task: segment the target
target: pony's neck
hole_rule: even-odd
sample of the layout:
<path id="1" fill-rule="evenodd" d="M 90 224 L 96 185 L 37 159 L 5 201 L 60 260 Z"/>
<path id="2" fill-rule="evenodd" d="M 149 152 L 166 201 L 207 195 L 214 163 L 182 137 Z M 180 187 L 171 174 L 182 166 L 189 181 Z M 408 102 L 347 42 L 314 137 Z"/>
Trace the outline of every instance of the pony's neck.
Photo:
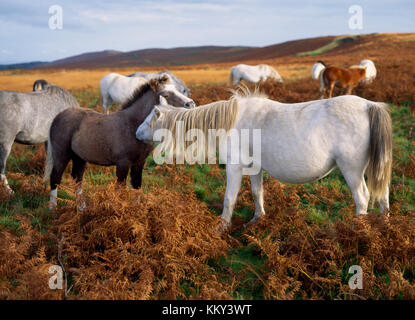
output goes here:
<path id="1" fill-rule="evenodd" d="M 126 109 L 122 110 L 132 121 L 138 121 L 142 122 L 150 113 L 154 106 L 160 103 L 160 98 L 156 93 L 151 90 L 149 90 L 140 98 L 134 102 L 131 106 Z"/>

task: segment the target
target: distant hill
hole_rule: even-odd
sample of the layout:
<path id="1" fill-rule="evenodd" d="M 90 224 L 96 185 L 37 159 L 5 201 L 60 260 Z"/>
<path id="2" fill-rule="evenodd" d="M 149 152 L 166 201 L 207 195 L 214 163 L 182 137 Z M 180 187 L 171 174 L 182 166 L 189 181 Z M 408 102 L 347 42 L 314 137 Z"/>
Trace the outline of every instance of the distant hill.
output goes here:
<path id="1" fill-rule="evenodd" d="M 80 69 L 113 68 L 143 66 L 174 66 L 209 63 L 217 63 L 270 60 L 279 58 L 316 56 L 324 58 L 339 54 L 353 55 L 360 54 L 367 56 L 378 56 L 380 47 L 384 50 L 399 50 L 403 51 L 412 50 L 415 39 L 415 33 L 383 33 L 381 34 L 374 34 L 335 36 L 329 36 L 295 40 L 263 47 L 229 46 L 213 46 L 183 47 L 167 49 L 154 48 L 125 52 L 110 50 L 86 53 L 50 62 L 35 62 L 20 64 L 0 66 L 0 70 L 21 68 L 22 69 L 32 68 L 41 69 Z"/>
<path id="2" fill-rule="evenodd" d="M 301 51 L 314 50 L 329 43 L 335 39 L 335 35 L 315 38 L 290 41 L 279 44 L 263 47 L 229 46 L 213 46 L 183 47 L 168 49 L 152 48 L 127 52 L 113 51 L 106 51 L 87 53 L 62 59 L 36 66 L 36 68 L 48 69 L 49 68 L 58 69 L 62 68 L 67 69 L 72 69 L 77 68 L 81 69 L 110 68 L 140 66 L 172 66 L 211 63 L 268 59 L 276 58 L 286 56 L 291 56 Z"/>
<path id="3" fill-rule="evenodd" d="M 46 62 L 36 61 L 35 62 L 31 62 L 25 63 L 14 64 L 0 65 L 0 70 L 4 70 L 19 69 L 26 69 L 33 68 L 40 65 L 44 64 Z"/>

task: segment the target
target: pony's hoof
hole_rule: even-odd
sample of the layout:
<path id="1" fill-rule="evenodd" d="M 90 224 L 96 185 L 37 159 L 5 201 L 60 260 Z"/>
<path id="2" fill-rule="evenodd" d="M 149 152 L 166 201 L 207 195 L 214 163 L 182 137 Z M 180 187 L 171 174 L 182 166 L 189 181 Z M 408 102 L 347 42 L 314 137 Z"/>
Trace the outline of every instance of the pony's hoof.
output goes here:
<path id="1" fill-rule="evenodd" d="M 231 226 L 231 223 L 224 220 L 222 220 L 216 228 L 215 231 L 215 233 L 221 236 L 223 235 L 230 230 Z"/>
<path id="2" fill-rule="evenodd" d="M 57 203 L 55 202 L 49 201 L 48 207 L 50 211 L 55 211 L 57 208 Z"/>
<path id="3" fill-rule="evenodd" d="M 86 209 L 87 205 L 86 207 L 86 203 L 87 202 L 83 201 L 78 205 L 78 211 L 82 212 Z"/>

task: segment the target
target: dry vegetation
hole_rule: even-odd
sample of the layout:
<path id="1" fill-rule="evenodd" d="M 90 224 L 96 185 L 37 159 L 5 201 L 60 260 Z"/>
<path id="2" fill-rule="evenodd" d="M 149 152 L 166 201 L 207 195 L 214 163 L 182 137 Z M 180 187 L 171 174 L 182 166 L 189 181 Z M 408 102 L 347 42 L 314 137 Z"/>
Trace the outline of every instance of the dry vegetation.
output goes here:
<path id="1" fill-rule="evenodd" d="M 394 164 L 391 191 L 391 217 L 385 220 L 373 207 L 367 217 L 355 218 L 352 197 L 340 173 L 336 171 L 321 181 L 303 185 L 282 184 L 269 176 L 265 177 L 265 205 L 267 216 L 256 224 L 243 228 L 242 224 L 249 220 L 254 208 L 249 179 L 245 179 L 239 195 L 233 229 L 229 235 L 221 238 L 215 233 L 225 189 L 225 174 L 222 166 L 158 166 L 149 158 L 146 166 L 143 189 L 138 191 L 114 185 L 114 169 L 89 165 L 87 170 L 84 197 L 88 205 L 84 211 L 79 211 L 74 200 L 75 187 L 67 169 L 59 196 L 60 202 L 57 212 L 46 210 L 49 189 L 41 181 L 45 147 L 14 146 L 7 166 L 10 183 L 16 194 L 10 199 L 0 188 L 0 299 L 228 299 L 237 298 L 272 299 L 353 299 L 355 294 L 368 299 L 415 299 L 415 132 L 414 54 L 401 57 L 395 50 L 382 57 L 374 56 L 379 75 L 373 84 L 356 88 L 356 94 L 372 100 L 390 102 L 394 127 Z M 3 72 L 0 78 L 0 87 L 28 91 L 34 79 L 43 78 L 72 89 L 82 106 L 100 110 L 97 82 L 109 70 L 75 71 L 54 71 L 42 73 Z M 288 80 L 283 84 L 269 82 L 261 83 L 260 88 L 272 98 L 282 102 L 297 102 L 319 98 L 318 85 L 309 75 L 314 57 L 292 58 L 287 65 L 280 60 L 273 62 Z M 221 83 L 227 81 L 227 65 L 176 68 L 175 73 L 190 83 L 193 96 L 198 105 L 229 97 L 229 86 Z M 48 289 L 49 267 L 56 264 L 64 266 L 70 291 Z M 348 267 L 358 264 L 364 269 L 363 290 L 351 290 L 348 286 Z M 330 53 L 321 58 L 344 66 L 358 62 L 361 57 Z"/>

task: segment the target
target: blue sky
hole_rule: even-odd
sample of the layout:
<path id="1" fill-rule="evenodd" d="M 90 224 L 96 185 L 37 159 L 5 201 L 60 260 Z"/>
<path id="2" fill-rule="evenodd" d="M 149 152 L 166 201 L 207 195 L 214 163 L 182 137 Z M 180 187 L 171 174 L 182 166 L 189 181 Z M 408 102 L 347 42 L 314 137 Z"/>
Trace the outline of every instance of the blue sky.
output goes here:
<path id="1" fill-rule="evenodd" d="M 291 40 L 318 36 L 380 32 L 415 32 L 415 0 L 398 0 L 394 1 L 376 0 L 367 1 L 321 0 L 310 1 L 226 0 L 189 1 L 185 0 L 132 1 L 78 0 L 38 0 L 34 1 L 10 0 L 0 0 L 0 64 L 34 61 L 50 61 L 86 52 L 110 49 L 124 51 L 148 48 L 168 48 L 184 46 L 215 45 L 234 45 L 263 46 Z M 50 5 L 60 5 L 63 10 L 63 30 L 50 30 L 48 23 L 51 16 L 48 12 Z M 363 10 L 363 30 L 350 30 L 348 22 L 351 16 L 347 10 L 353 5 L 360 5 Z"/>

